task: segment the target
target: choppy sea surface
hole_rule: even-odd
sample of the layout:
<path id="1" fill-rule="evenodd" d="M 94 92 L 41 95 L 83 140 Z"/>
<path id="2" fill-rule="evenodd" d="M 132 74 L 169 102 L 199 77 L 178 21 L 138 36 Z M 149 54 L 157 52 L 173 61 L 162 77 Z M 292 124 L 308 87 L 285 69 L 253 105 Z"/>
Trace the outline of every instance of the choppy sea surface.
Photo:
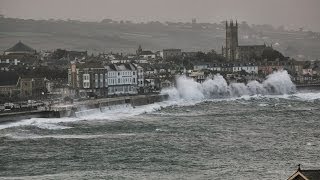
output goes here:
<path id="1" fill-rule="evenodd" d="M 245 85 L 238 83 L 228 85 L 224 79 L 219 75 L 200 84 L 184 77 L 178 79 L 176 88 L 163 91 L 171 96 L 167 101 L 143 106 L 135 107 L 128 105 L 121 105 L 78 112 L 74 118 L 47 119 L 29 119 L 4 124 L 0 124 L 0 179 L 245 179 L 286 179 L 295 172 L 298 164 L 302 164 L 303 169 L 320 169 L 320 91 L 295 91 L 295 87 L 287 72 L 276 72 L 268 77 L 263 83 L 251 82 Z"/>
<path id="2" fill-rule="evenodd" d="M 299 92 L 293 95 L 263 96 L 245 96 L 237 98 L 202 100 L 204 101 L 168 101 L 134 108 L 130 106 L 118 106 L 103 112 L 93 110 L 80 113 L 77 118 L 47 119 L 33 119 L 0 125 L 0 179 L 7 179 L 287 179 L 296 169 L 298 163 L 309 169 L 320 167 L 320 92 Z"/>

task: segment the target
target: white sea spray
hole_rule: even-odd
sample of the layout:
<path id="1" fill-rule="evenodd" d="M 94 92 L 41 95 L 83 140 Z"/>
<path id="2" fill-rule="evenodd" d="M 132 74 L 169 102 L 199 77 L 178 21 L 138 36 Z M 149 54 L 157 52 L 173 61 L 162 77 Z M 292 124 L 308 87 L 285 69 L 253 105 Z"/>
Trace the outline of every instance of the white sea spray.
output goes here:
<path id="1" fill-rule="evenodd" d="M 241 83 L 234 83 L 228 84 L 226 80 L 219 74 L 215 75 L 212 79 L 208 79 L 202 83 L 197 83 L 192 79 L 185 76 L 181 76 L 177 78 L 176 83 L 176 87 L 169 89 L 164 90 L 171 98 L 175 99 L 179 98 L 187 100 L 199 100 L 217 98 L 239 97 L 249 95 L 251 96 L 256 95 L 277 95 L 292 94 L 296 92 L 296 88 L 293 82 L 291 81 L 290 76 L 286 71 L 279 71 L 267 76 L 266 80 L 261 83 L 257 81 L 252 81 L 247 84 Z"/>

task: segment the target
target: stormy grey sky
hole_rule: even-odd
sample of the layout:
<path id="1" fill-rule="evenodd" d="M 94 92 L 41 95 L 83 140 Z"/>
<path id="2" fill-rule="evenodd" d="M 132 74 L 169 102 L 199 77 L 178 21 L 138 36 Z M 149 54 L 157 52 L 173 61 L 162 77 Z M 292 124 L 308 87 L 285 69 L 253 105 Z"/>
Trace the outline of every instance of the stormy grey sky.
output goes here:
<path id="1" fill-rule="evenodd" d="M 240 21 L 246 21 L 250 24 L 271 24 L 277 26 L 282 24 L 286 26 L 295 28 L 302 27 L 316 31 L 320 31 L 320 0 L 0 0 L 0 13 L 10 17 L 15 17 L 27 19 L 47 19 L 51 18 L 58 19 L 76 19 L 86 21 L 99 21 L 105 18 L 109 18 L 117 20 L 131 20 L 137 22 L 158 20 L 163 22 L 166 21 L 191 21 L 192 18 L 197 18 L 198 22 L 219 22 L 226 19 L 237 19 Z"/>

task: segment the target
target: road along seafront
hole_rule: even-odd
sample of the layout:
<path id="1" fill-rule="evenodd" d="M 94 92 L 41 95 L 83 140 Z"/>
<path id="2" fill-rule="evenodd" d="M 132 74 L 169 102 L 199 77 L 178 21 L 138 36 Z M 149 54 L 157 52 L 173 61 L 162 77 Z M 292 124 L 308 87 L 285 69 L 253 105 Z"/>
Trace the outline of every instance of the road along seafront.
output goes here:
<path id="1" fill-rule="evenodd" d="M 148 95 L 126 96 L 110 98 L 93 99 L 75 102 L 71 104 L 61 104 L 53 105 L 46 109 L 40 110 L 27 111 L 19 112 L 4 113 L 0 114 L 0 123 L 16 121 L 24 119 L 37 118 L 54 118 L 71 117 L 75 116 L 75 113 L 82 110 L 102 108 L 105 107 L 118 105 L 125 104 L 129 104 L 134 107 L 139 106 L 150 104 L 163 101 L 168 99 L 168 95 L 156 94 L 151 94 L 153 95 Z"/>

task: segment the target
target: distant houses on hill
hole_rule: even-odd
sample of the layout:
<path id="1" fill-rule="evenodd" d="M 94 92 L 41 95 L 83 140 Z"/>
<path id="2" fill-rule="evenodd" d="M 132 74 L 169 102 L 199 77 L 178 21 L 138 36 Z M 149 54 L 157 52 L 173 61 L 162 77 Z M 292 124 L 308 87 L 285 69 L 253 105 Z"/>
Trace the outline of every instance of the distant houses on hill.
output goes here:
<path id="1" fill-rule="evenodd" d="M 159 51 L 143 50 L 140 44 L 135 54 L 117 53 L 112 52 L 108 53 L 103 52 L 97 55 L 89 55 L 87 51 L 77 51 L 61 49 L 59 48 L 53 51 L 37 51 L 20 41 L 12 47 L 5 50 L 3 55 L 0 55 L 0 72 L 7 73 L 4 77 L 11 76 L 10 73 L 14 72 L 18 75 L 18 79 L 9 83 L 0 83 L 0 95 L 18 96 L 35 97 L 39 94 L 68 96 L 77 97 L 103 97 L 123 95 L 133 95 L 141 93 L 159 92 L 162 88 L 174 85 L 176 76 L 183 75 L 188 76 L 196 81 L 200 83 L 213 76 L 218 73 L 224 76 L 229 83 L 234 82 L 248 82 L 254 80 L 260 80 L 264 78 L 275 71 L 285 70 L 289 72 L 294 82 L 303 84 L 310 83 L 320 83 L 320 63 L 312 61 L 297 61 L 288 57 L 284 57 L 281 53 L 273 49 L 272 46 L 260 45 L 239 46 L 238 41 L 238 23 L 226 22 L 226 41 L 221 54 L 213 50 L 209 52 L 183 52 L 183 50 L 178 48 L 165 48 Z"/>

